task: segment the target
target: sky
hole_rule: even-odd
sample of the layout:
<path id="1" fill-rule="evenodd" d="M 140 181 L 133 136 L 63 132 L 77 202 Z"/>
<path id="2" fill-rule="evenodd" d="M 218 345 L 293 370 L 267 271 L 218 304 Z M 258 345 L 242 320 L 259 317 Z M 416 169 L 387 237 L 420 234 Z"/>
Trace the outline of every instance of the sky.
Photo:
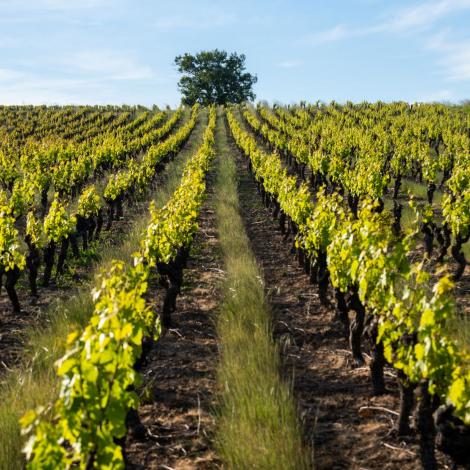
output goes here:
<path id="1" fill-rule="evenodd" d="M 246 54 L 247 71 L 259 76 L 255 91 L 258 100 L 288 104 L 302 100 L 312 102 L 321 101 L 447 101 L 456 102 L 470 98 L 470 0 L 425 0 L 420 2 L 400 0 L 166 0 L 0 0 L 0 104 L 131 104 L 176 106 L 181 101 L 177 85 L 179 76 L 174 65 L 174 56 L 216 48 Z"/>

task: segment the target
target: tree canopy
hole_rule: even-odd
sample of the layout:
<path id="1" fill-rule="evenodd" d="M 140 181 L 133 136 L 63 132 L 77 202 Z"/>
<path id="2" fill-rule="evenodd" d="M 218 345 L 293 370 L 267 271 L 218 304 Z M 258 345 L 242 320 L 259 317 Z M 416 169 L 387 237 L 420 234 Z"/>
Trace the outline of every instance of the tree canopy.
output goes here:
<path id="1" fill-rule="evenodd" d="M 252 88 L 257 81 L 257 77 L 245 71 L 245 62 L 246 58 L 244 54 L 231 53 L 230 56 L 226 51 L 215 50 L 209 51 L 202 51 L 194 55 L 187 53 L 174 58 L 179 72 L 183 74 L 179 82 L 179 88 L 183 96 L 182 100 L 184 104 L 192 105 L 197 102 L 203 105 L 235 103 L 240 103 L 247 100 L 251 101 L 256 98 Z"/>

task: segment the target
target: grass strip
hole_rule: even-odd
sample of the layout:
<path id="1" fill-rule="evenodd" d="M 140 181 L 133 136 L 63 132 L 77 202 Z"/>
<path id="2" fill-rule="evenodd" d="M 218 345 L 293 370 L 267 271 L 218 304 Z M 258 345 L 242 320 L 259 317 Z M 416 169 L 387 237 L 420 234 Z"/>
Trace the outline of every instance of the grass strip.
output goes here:
<path id="1" fill-rule="evenodd" d="M 222 287 L 223 300 L 217 326 L 221 349 L 218 371 L 218 381 L 221 388 L 220 407 L 217 412 L 218 422 L 216 436 L 217 451 L 229 469 L 297 469 L 312 468 L 311 456 L 302 443 L 302 431 L 291 389 L 280 377 L 280 356 L 276 345 L 272 338 L 270 309 L 265 298 L 262 274 L 251 249 L 240 212 L 235 154 L 230 146 L 223 120 L 219 115 L 216 137 L 218 170 L 216 184 L 216 220 L 226 272 L 226 279 Z"/>

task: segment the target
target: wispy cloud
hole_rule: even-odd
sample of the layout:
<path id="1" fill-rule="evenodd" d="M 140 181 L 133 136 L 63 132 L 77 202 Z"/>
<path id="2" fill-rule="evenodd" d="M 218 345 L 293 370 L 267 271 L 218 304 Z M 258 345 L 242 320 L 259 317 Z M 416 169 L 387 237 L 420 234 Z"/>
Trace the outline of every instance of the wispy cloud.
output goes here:
<path id="1" fill-rule="evenodd" d="M 442 56 L 439 60 L 439 64 L 441 67 L 441 72 L 449 81 L 459 81 L 470 80 L 470 39 L 466 39 L 461 41 L 454 41 L 449 39 L 448 32 L 444 31 L 432 36 L 430 40 L 427 43 L 428 48 L 438 52 Z"/>
<path id="2" fill-rule="evenodd" d="M 454 98 L 454 94 L 451 90 L 447 89 L 444 89 L 434 92 L 420 96 L 417 101 L 422 102 L 436 102 L 449 101 L 453 99 Z"/>
<path id="3" fill-rule="evenodd" d="M 463 10 L 470 9 L 470 0 L 440 0 L 438 1 L 430 1 L 422 3 L 418 5 L 406 8 L 395 13 L 390 20 L 383 22 L 380 29 L 386 31 L 401 31 L 419 28 L 428 28 L 446 16 Z"/>
<path id="4" fill-rule="evenodd" d="M 113 0 L 33 0 L 35 1 L 27 0 L 0 0 L 0 8 L 6 8 L 17 11 L 18 10 L 39 10 L 62 11 L 78 10 L 91 9 L 99 7 L 110 6 L 113 4 Z"/>
<path id="5" fill-rule="evenodd" d="M 40 72 L 29 72 L 25 71 L 19 72 L 9 69 L 0 69 L 0 103 L 5 104 L 110 104 L 118 104 L 122 103 L 131 104 L 142 104 L 150 106 L 157 101 L 156 97 L 160 92 L 161 96 L 160 104 L 169 102 L 173 107 L 178 103 L 179 97 L 174 86 L 167 86 L 173 82 L 166 77 L 161 76 L 152 80 L 152 88 L 134 86 L 127 90 L 124 81 L 111 80 L 98 76 L 78 78 L 74 76 L 52 77 Z"/>
<path id="6" fill-rule="evenodd" d="M 84 92 L 94 88 L 96 84 L 90 80 L 64 79 L 60 79 L 19 72 L 12 70 L 1 69 L 0 74 L 0 102 L 4 104 L 20 104 L 24 103 L 33 104 L 62 104 L 66 103 L 83 104 L 86 100 L 86 96 Z"/>
<path id="7" fill-rule="evenodd" d="M 90 9 L 107 6 L 111 6 L 113 2 L 110 0 L 43 0 L 42 2 L 46 8 L 53 10 L 69 10 Z"/>
<path id="8" fill-rule="evenodd" d="M 303 64 L 303 62 L 295 60 L 285 60 L 287 61 L 282 61 L 275 64 L 278 68 L 290 69 L 297 68 L 301 67 Z"/>
<path id="9" fill-rule="evenodd" d="M 11 37 L 7 37 L 5 38 L 0 38 L 0 48 L 4 49 L 13 48 L 18 45 L 19 41 L 18 40 Z"/>
<path id="10" fill-rule="evenodd" d="M 13 80 L 20 78 L 23 75 L 17 71 L 13 69 L 4 68 L 0 68 L 0 84 Z"/>
<path id="11" fill-rule="evenodd" d="M 148 66 L 140 64 L 128 53 L 120 53 L 110 50 L 82 51 L 75 54 L 65 61 L 68 66 L 72 67 L 84 72 L 90 73 L 99 78 L 115 80 L 139 80 L 152 78 L 154 75 L 152 68 Z"/>
<path id="12" fill-rule="evenodd" d="M 0 103 L 5 104 L 81 104 L 134 103 L 143 103 L 151 104 L 152 96 L 148 91 L 140 92 L 139 87 L 134 87 L 131 93 L 123 94 L 121 82 L 105 80 L 100 78 L 72 78 L 68 77 L 60 78 L 51 77 L 35 73 L 24 73 L 18 74 L 14 80 L 9 77 L 0 78 Z"/>
<path id="13" fill-rule="evenodd" d="M 191 29 L 208 29 L 224 27 L 237 23 L 238 18 L 234 15 L 223 12 L 213 11 L 204 11 L 193 15 L 189 14 L 183 15 L 166 16 L 159 19 L 155 22 L 155 27 L 160 30 L 168 31 L 168 30 Z"/>
<path id="14" fill-rule="evenodd" d="M 59 30 L 65 24 L 89 26 L 103 26 L 103 18 L 109 18 L 119 14 L 120 8 L 127 0 L 12 0 L 0 0 L 0 24 L 5 25 L 14 25 L 41 24 L 48 22 L 53 22 L 58 24 Z"/>
<path id="15" fill-rule="evenodd" d="M 320 32 L 305 37 L 302 42 L 314 46 L 350 38 L 389 33 L 396 34 L 407 32 L 425 32 L 429 35 L 437 23 L 447 16 L 470 9 L 470 0 L 439 0 L 426 2 L 390 13 L 388 18 L 374 25 L 357 28 L 347 27 L 341 24 Z M 425 40 L 425 47 L 439 53 L 438 63 L 441 68 L 441 73 L 449 80 L 459 81 L 470 80 L 470 38 L 459 41 L 452 41 L 448 39 L 448 32 L 432 35 L 431 39 Z M 450 99 L 450 96 L 443 96 L 442 99 Z"/>
<path id="16" fill-rule="evenodd" d="M 329 29 L 312 34 L 305 37 L 303 42 L 309 43 L 311 45 L 319 45 L 332 42 L 335 42 L 353 34 L 353 30 L 347 28 L 343 25 L 339 24 Z"/>
<path id="17" fill-rule="evenodd" d="M 365 36 L 381 33 L 396 33 L 410 31 L 424 30 L 428 29 L 446 16 L 464 10 L 470 9 L 470 0 L 439 0 L 425 2 L 414 6 L 389 12 L 388 17 L 374 25 L 368 25 L 361 27 L 347 27 L 341 24 L 336 25 L 329 29 L 310 35 L 306 36 L 302 42 L 312 45 L 320 45 L 325 43 L 334 42 L 349 38 Z"/>
<path id="18" fill-rule="evenodd" d="M 149 79 L 156 85 L 163 86 L 167 80 L 163 77 L 156 77 L 151 67 L 140 63 L 133 57 L 132 52 L 108 50 L 97 50 L 93 51 L 81 51 L 64 58 L 59 56 L 27 61 L 17 61 L 17 66 L 0 68 L 0 102 L 6 104 L 18 104 L 22 103 L 39 104 L 63 104 L 67 103 L 80 104 L 87 102 L 99 104 L 112 102 L 119 103 L 122 99 L 121 90 L 126 86 L 125 81 L 131 81 Z M 133 96 L 140 96 L 140 87 L 134 87 Z M 54 76 L 49 74 L 50 70 L 55 70 Z M 135 101 L 143 101 L 142 98 L 138 99 L 134 98 Z"/>

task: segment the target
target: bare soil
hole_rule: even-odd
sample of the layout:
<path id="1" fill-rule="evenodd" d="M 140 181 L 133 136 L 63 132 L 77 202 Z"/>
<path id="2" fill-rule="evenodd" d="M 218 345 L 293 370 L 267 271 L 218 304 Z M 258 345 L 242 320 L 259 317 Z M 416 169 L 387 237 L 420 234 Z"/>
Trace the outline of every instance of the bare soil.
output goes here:
<path id="1" fill-rule="evenodd" d="M 126 446 L 129 463 L 128 468 L 135 469 L 207 469 L 220 468 L 221 464 L 211 447 L 212 436 L 215 428 L 214 412 L 217 385 L 216 372 L 218 349 L 215 329 L 216 315 L 220 298 L 218 287 L 224 275 L 216 230 L 211 179 L 215 178 L 211 172 L 208 184 L 208 197 L 202 209 L 199 224 L 199 230 L 194 240 L 187 268 L 184 272 L 184 284 L 181 294 L 177 299 L 177 311 L 171 315 L 175 327 L 165 332 L 151 352 L 143 371 L 145 403 L 141 405 L 138 411 L 141 421 L 150 433 L 146 439 L 139 439 L 130 432 Z M 162 289 L 152 285 L 152 292 L 159 292 L 152 301 L 157 312 L 162 306 Z"/>

